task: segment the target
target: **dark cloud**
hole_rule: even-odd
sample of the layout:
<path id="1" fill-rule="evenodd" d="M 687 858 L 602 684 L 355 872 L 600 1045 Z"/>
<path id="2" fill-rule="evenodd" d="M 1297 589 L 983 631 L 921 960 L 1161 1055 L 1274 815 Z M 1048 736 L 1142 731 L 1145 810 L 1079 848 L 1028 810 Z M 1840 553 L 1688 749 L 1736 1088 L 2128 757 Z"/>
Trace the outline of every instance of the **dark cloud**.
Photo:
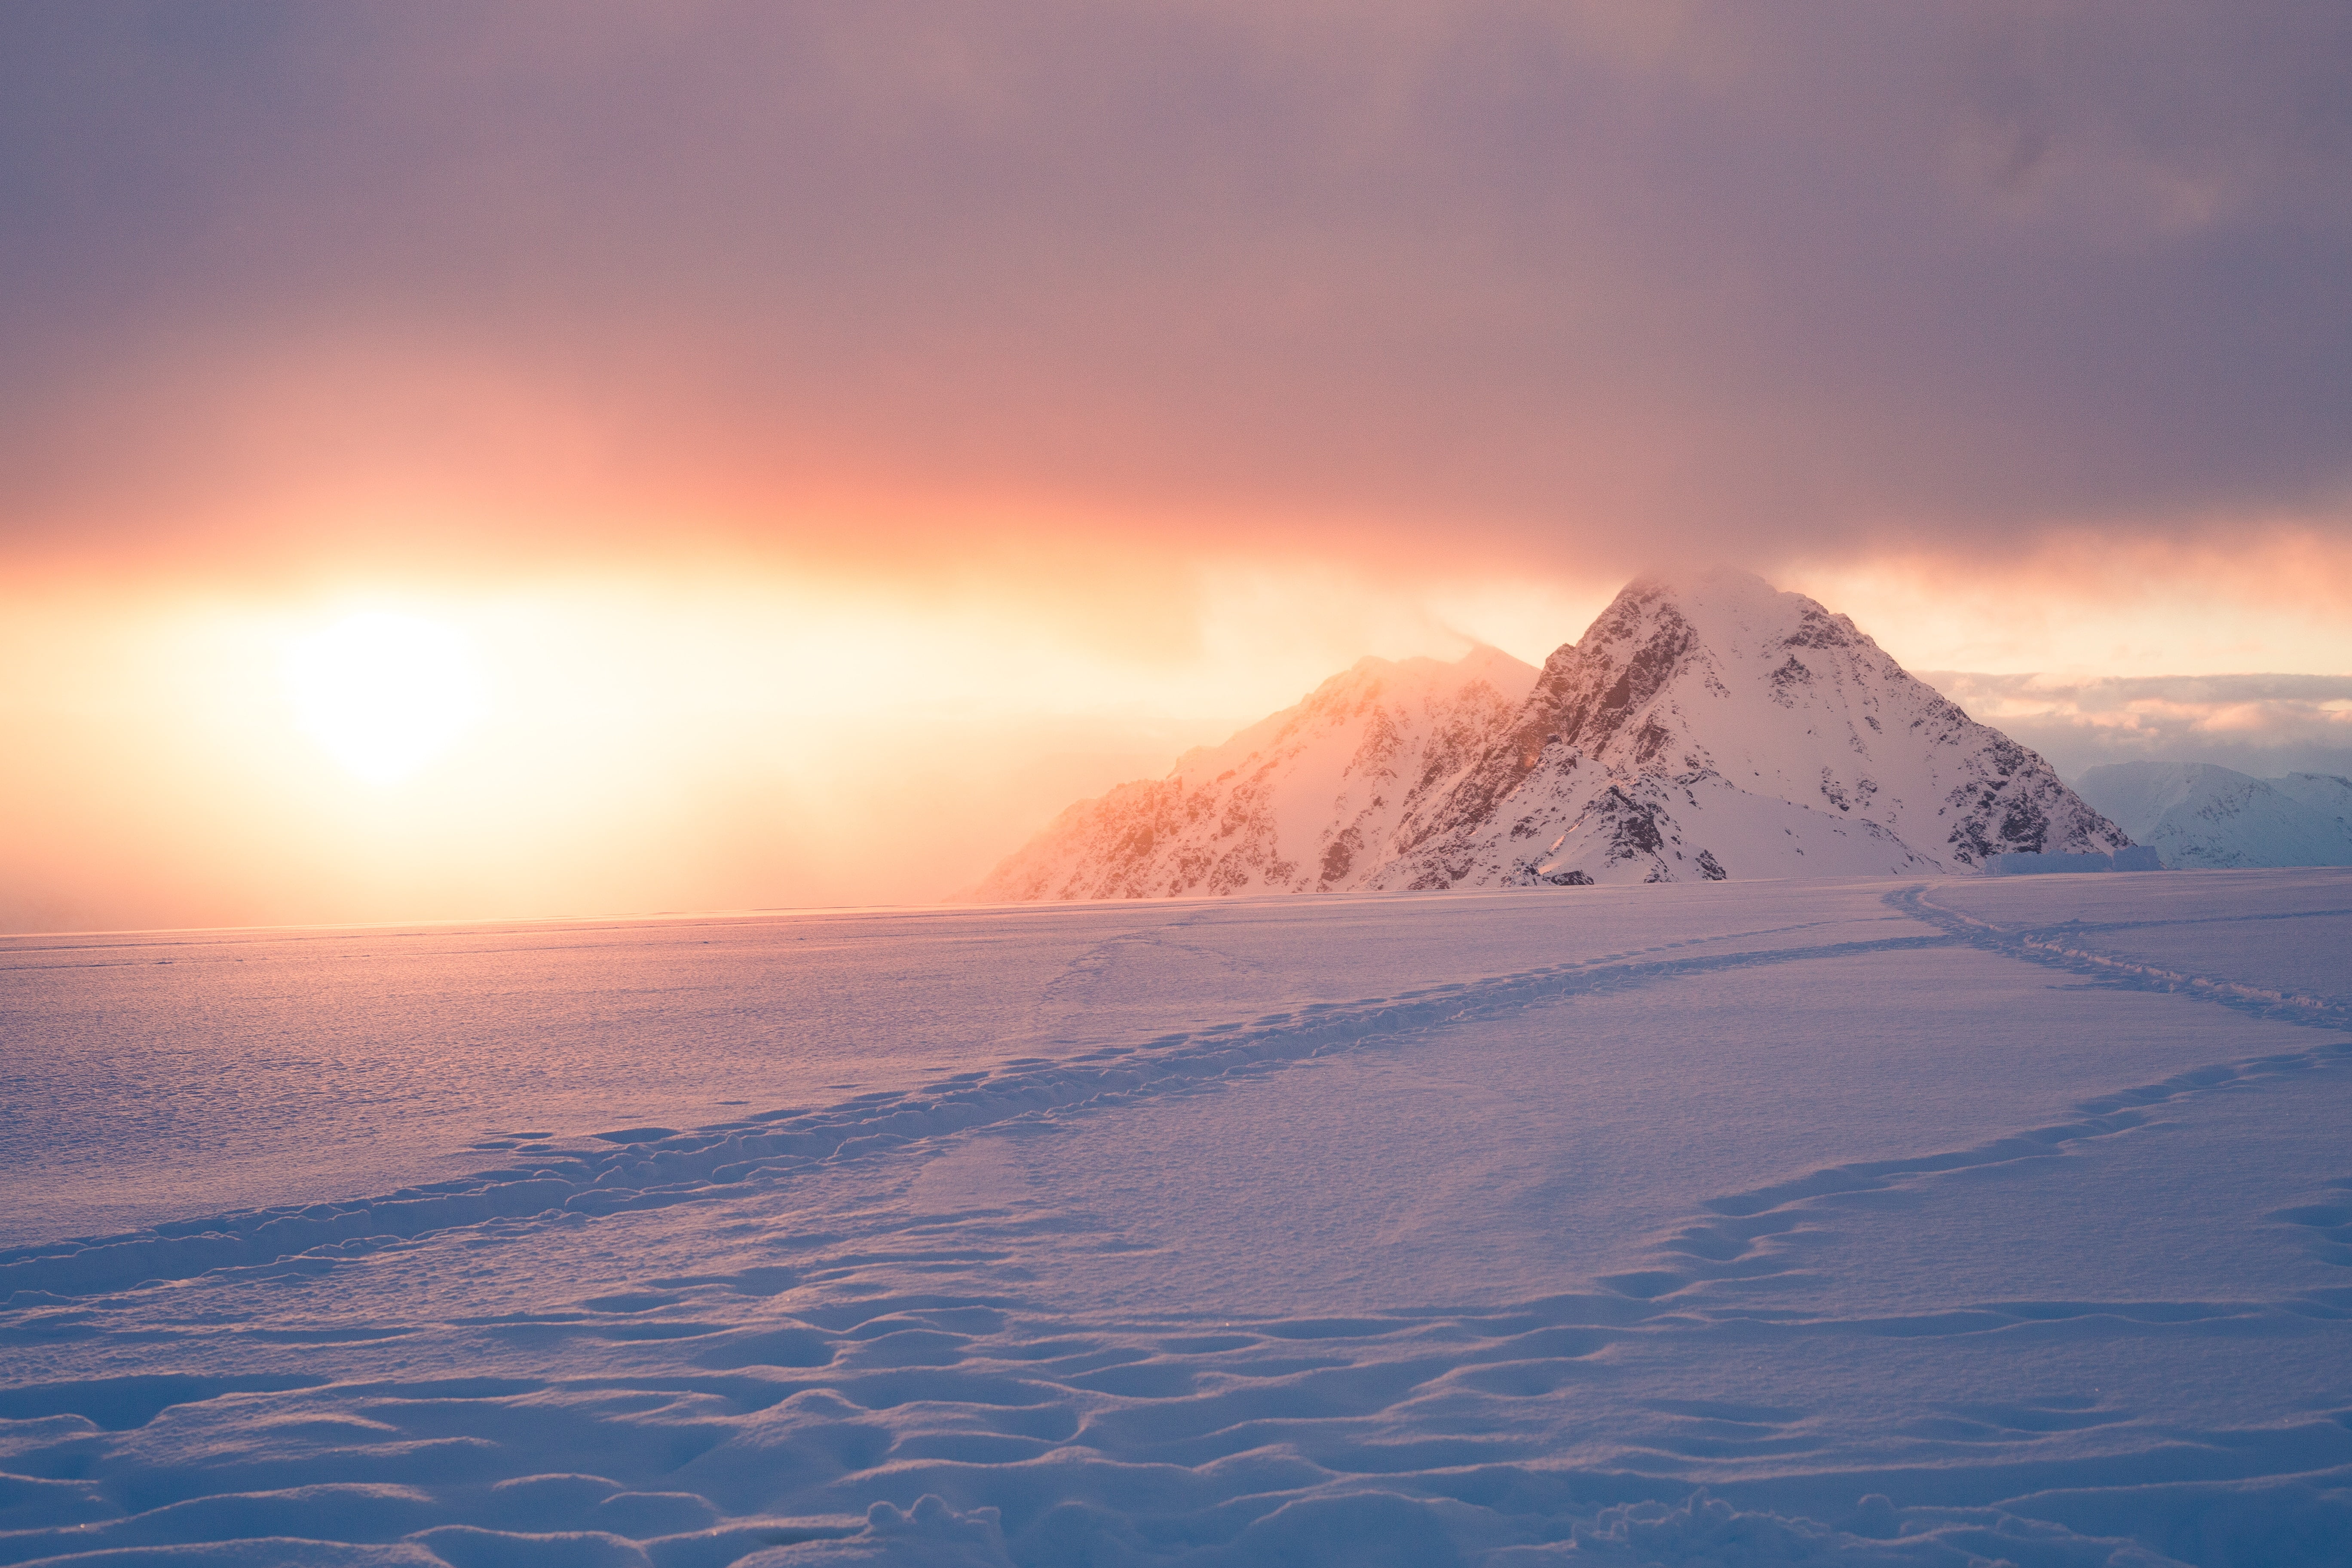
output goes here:
<path id="1" fill-rule="evenodd" d="M 656 531 L 659 497 L 709 494 L 704 511 L 801 548 L 793 497 L 867 490 L 1040 500 L 1205 547 L 1395 550 L 1442 530 L 1469 553 L 1605 570 L 1685 550 L 1775 563 L 1853 549 L 1927 549 L 2000 563 L 2061 525 L 2136 537 L 2281 518 L 2352 538 L 2352 11 L 2335 4 L 1861 6 L 1497 4 L 1380 9 L 1316 5 L 155 4 L 0 10 L 0 506 L 19 548 L 119 547 L 282 486 L 400 481 L 497 497 L 535 545 L 563 547 L 563 508 L 593 493 Z"/>

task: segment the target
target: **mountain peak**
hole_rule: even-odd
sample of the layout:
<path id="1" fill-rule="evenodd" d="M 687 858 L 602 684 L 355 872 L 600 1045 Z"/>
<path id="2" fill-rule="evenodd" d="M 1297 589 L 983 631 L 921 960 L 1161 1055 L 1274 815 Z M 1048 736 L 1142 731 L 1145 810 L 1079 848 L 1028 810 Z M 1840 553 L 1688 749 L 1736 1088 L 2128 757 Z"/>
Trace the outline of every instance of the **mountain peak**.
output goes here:
<path id="1" fill-rule="evenodd" d="M 1803 594 L 1779 589 L 1764 579 L 1743 570 L 1712 569 L 1670 575 L 1648 574 L 1627 584 L 1588 631 L 1614 635 L 1663 616 L 1679 618 L 1709 647 L 1732 648 L 1780 640 L 1790 647 L 1840 646 L 1855 640 L 1869 641 L 1848 616 L 1832 612 Z"/>
<path id="2" fill-rule="evenodd" d="M 1643 573 L 1629 582 L 1619 596 L 1632 595 L 1645 599 L 1764 605 L 1782 598 L 1800 598 L 1803 596 L 1782 592 L 1759 575 L 1740 569 L 1717 566 L 1694 569 L 1657 570 Z"/>

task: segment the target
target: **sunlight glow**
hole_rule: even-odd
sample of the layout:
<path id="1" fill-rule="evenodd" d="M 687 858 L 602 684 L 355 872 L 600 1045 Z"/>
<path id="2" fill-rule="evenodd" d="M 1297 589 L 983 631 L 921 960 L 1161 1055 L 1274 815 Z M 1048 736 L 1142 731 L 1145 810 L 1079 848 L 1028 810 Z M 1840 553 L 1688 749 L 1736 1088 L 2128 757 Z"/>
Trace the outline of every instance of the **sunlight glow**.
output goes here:
<path id="1" fill-rule="evenodd" d="M 288 647 L 283 664 L 284 680 L 303 727 L 336 761 L 359 777 L 377 784 L 394 784 L 416 773 L 483 717 L 488 709 L 484 684 L 471 640 L 452 627 L 392 613 L 352 615 Z"/>

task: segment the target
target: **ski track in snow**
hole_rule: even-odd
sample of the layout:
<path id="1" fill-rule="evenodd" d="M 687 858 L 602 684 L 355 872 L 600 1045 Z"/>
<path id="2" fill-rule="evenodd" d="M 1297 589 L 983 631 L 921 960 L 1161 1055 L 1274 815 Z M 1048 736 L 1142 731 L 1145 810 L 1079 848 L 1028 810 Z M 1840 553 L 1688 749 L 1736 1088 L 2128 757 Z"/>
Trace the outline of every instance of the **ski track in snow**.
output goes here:
<path id="1" fill-rule="evenodd" d="M 525 1171 L 500 1169 L 349 1203 L 290 1205 L 174 1222 L 134 1237 L 80 1238 L 0 1250 L 0 1292 L 23 1289 L 79 1292 L 192 1276 L 332 1247 L 338 1251 L 480 1221 L 538 1215 L 552 1208 L 594 1215 L 721 1196 L 725 1188 L 789 1178 L 803 1167 L 1056 1112 L 1078 1112 L 1383 1040 L 1426 1032 L 1561 997 L 1801 959 L 1945 946 L 1951 939 L 1929 935 L 1631 963 L 1627 953 L 1340 1004 L 1330 1003 L 1059 1059 L 1017 1058 L 1005 1069 L 971 1072 L 915 1091 L 867 1093 L 815 1112 L 772 1112 L 744 1123 L 679 1132 L 656 1128 L 618 1130 L 619 1146 L 595 1159 L 557 1161 Z M 1661 944 L 1651 952 L 1715 942 L 1793 934 L 1800 926 Z"/>
<path id="2" fill-rule="evenodd" d="M 1909 884 L 1885 895 L 1885 936 L 1854 938 L 1852 910 L 1672 941 L 950 1075 L 929 1085 L 696 1130 L 623 1129 L 537 1162 L 351 1203 L 282 1205 L 0 1252 L 0 1563 L 2346 1563 L 2352 1532 L 2352 1155 L 2326 1169 L 2326 1129 L 2352 1101 L 2352 1002 L 2139 963 L 2083 944 L 2101 925 L 1995 922 Z M 1112 1116 L 1237 1106 L 1273 1079 L 1434 1049 L 1490 1026 L 1576 1025 L 1582 1006 L 1726 986 L 1805 963 L 1865 986 L 1874 963 L 1961 951 L 2033 966 L 2164 1009 L 2213 1009 L 2218 1037 L 2268 1044 L 2080 1097 L 2056 1119 L 1901 1157 L 1823 1163 L 1758 1187 L 1701 1195 L 1653 1241 L 1651 1262 L 1524 1300 L 1332 1314 L 1206 1312 L 1174 1292 L 1159 1313 L 1054 1310 L 1039 1273 L 1072 1248 L 1115 1264 L 1129 1243 L 1069 1208 L 1027 1202 L 992 1150 L 1045 1149 Z M 1870 1269 L 1896 1237 L 1933 1236 L 1953 1259 L 2038 1229 L 2069 1250 L 2065 1194 L 2126 1155 L 2188 1173 L 2144 1184 L 2143 1214 L 2186 1233 L 2200 1172 L 2237 1165 L 2276 1276 L 2208 1293 L 2003 1299 L 1917 1284 L 1918 1310 L 1880 1311 L 1821 1262 Z M 1166 941 L 1201 912 L 1098 944 L 1042 994 L 1040 1022 L 1116 978 L 1118 948 Z M 2341 897 L 2299 913 L 2210 917 L 2314 922 L 2341 914 Z"/>
<path id="3" fill-rule="evenodd" d="M 2257 1016 L 2335 1029 L 2352 1027 L 2352 1001 L 2340 996 L 2291 993 L 2116 957 L 2078 944 L 2080 936 L 2089 932 L 2172 925 L 2175 921 L 2115 922 L 2041 930 L 2007 928 L 1935 903 L 1920 887 L 1889 895 L 1888 903 L 1987 951 L 2066 970 L 2117 986 L 2189 994 Z M 2235 922 L 2340 916 L 2352 911 L 2329 910 L 2295 916 L 2271 914 L 2227 917 Z"/>

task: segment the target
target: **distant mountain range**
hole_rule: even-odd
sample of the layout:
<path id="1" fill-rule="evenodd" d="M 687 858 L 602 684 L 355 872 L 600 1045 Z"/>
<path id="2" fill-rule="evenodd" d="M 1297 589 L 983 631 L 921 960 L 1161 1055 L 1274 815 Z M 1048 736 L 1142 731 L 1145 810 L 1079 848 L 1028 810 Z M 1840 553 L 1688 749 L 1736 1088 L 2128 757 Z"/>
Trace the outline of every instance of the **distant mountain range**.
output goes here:
<path id="1" fill-rule="evenodd" d="M 1454 661 L 1367 659 L 1220 746 L 1188 752 L 1165 779 L 1132 783 L 1072 806 L 972 892 L 990 901 L 1943 873 L 1980 869 L 1987 856 L 2011 851 L 2112 851 L 2131 840 L 2063 784 L 2047 763 L 1909 675 L 1846 617 L 1742 573 L 1630 584 L 1577 642 L 1557 649 L 1538 670 L 1490 647 Z"/>
<path id="2" fill-rule="evenodd" d="M 2265 780 L 2213 764 L 2144 762 L 2101 765 L 2085 771 L 2077 785 L 2080 794 L 2141 843 L 2154 847 L 2168 868 L 2210 868 L 2304 866 L 2352 866 L 2352 779 L 2304 772 Z"/>

